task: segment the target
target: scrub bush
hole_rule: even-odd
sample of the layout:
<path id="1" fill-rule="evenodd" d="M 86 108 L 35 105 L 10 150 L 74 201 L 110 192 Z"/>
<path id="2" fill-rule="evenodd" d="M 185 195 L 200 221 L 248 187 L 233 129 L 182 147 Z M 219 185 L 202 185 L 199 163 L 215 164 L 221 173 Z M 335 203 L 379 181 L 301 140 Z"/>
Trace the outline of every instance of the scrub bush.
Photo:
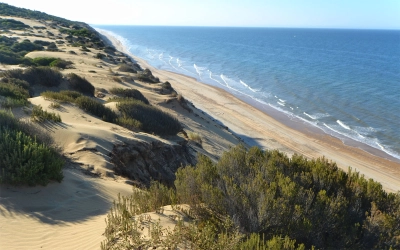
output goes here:
<path id="1" fill-rule="evenodd" d="M 141 101 L 129 98 L 130 99 L 125 99 L 118 103 L 117 107 L 124 117 L 128 117 L 138 121 L 142 124 L 142 129 L 146 132 L 150 133 L 154 133 L 158 135 L 176 135 L 180 130 L 181 132 L 182 127 L 178 120 L 170 115 L 155 107 L 145 104 Z"/>
<path id="2" fill-rule="evenodd" d="M 88 81 L 86 79 L 79 76 L 74 73 L 70 73 L 67 75 L 67 79 L 69 82 L 69 84 L 71 87 L 73 89 L 87 95 L 94 96 L 95 87 Z"/>
<path id="3" fill-rule="evenodd" d="M 63 159 L 58 155 L 56 151 L 51 148 L 44 143 L 38 142 L 36 138 L 21 130 L 30 130 L 25 128 L 15 119 L 11 113 L 0 109 L 0 151 L 2 156 L 0 158 L 0 183 L 5 184 L 19 185 L 23 184 L 34 185 L 40 184 L 45 186 L 51 179 L 60 182 L 63 178 L 62 168 L 64 164 Z"/>
<path id="4" fill-rule="evenodd" d="M 144 97 L 142 93 L 138 90 L 134 89 L 113 88 L 109 90 L 112 94 L 125 98 L 132 98 L 141 101 L 146 104 L 150 104 L 149 103 L 148 99 Z"/>

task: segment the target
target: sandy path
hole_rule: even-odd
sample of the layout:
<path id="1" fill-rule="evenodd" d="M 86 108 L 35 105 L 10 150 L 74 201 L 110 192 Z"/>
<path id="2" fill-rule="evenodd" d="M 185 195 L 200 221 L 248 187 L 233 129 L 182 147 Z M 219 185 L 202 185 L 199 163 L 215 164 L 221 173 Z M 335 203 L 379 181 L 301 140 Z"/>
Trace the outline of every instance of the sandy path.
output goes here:
<path id="1" fill-rule="evenodd" d="M 207 85 L 201 83 L 192 78 L 174 73 L 156 69 L 140 58 L 131 55 L 143 67 L 148 68 L 163 81 L 169 81 L 175 89 L 199 108 L 220 121 L 229 128 L 232 132 L 241 137 L 250 145 L 257 145 L 266 149 L 278 149 L 289 154 L 297 153 L 302 154 L 310 158 L 315 158 L 324 156 L 337 162 L 338 166 L 346 171 L 350 166 L 366 176 L 380 182 L 387 191 L 400 191 L 400 164 L 371 154 L 357 148 L 345 145 L 342 141 L 333 137 L 319 133 L 310 132 L 306 134 L 290 128 L 257 109 L 231 95 L 224 90 Z M 99 30 L 120 50 L 129 53 L 118 40 L 109 33 Z"/>

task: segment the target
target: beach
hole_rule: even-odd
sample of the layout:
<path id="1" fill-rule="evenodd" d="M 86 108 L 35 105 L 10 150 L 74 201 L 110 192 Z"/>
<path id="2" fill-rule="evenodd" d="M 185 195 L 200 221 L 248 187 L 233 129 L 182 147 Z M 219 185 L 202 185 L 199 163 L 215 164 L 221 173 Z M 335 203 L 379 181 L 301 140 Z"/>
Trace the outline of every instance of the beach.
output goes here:
<path id="1" fill-rule="evenodd" d="M 59 123 L 40 123 L 36 125 L 49 135 L 66 161 L 63 171 L 64 177 L 61 183 L 52 182 L 45 186 L 23 186 L 1 185 L 0 194 L 0 249 L 100 249 L 100 243 L 104 240 L 105 220 L 110 209 L 119 195 L 128 196 L 135 187 L 133 181 L 115 173 L 115 166 L 111 158 L 115 145 L 133 144 L 144 145 L 160 145 L 167 147 L 186 145 L 194 154 L 205 154 L 216 163 L 223 153 L 239 143 L 243 143 L 247 146 L 258 146 L 265 150 L 278 150 L 288 155 L 301 154 L 310 159 L 324 157 L 337 163 L 340 168 L 347 172 L 349 166 L 360 173 L 381 183 L 384 189 L 389 192 L 398 192 L 400 188 L 400 164 L 386 155 L 373 154 L 352 146 L 345 145 L 343 142 L 299 121 L 289 119 L 281 113 L 262 109 L 255 104 L 241 100 L 222 89 L 199 82 L 193 78 L 155 68 L 142 59 L 130 54 L 120 41 L 105 31 L 99 30 L 120 52 L 114 51 L 113 59 L 126 60 L 124 53 L 129 55 L 144 68 L 148 68 L 162 82 L 168 81 L 176 92 L 188 101 L 186 109 L 179 103 L 177 96 L 162 93 L 162 83 L 149 84 L 138 80 L 136 74 L 127 72 L 119 71 L 119 64 L 107 58 L 103 59 L 96 57 L 97 53 L 104 53 L 103 50 L 92 48 L 88 51 L 82 51 L 81 47 L 72 46 L 67 43 L 67 35 L 62 33 L 50 23 L 24 18 L 14 18 L 32 27 L 44 27 L 61 41 L 58 45 L 59 51 L 32 51 L 25 56 L 30 58 L 47 57 L 54 57 L 73 62 L 73 67 L 62 70 L 62 74 L 74 73 L 88 80 L 95 88 L 95 96 L 98 101 L 115 110 L 116 103 L 108 100 L 116 97 L 108 91 L 113 88 L 137 89 L 147 98 L 150 104 L 175 117 L 181 123 L 185 133 L 198 135 L 202 140 L 199 144 L 181 133 L 177 135 L 163 137 L 141 131 L 130 130 L 113 123 L 109 123 L 94 115 L 88 113 L 71 103 L 60 102 L 60 107 L 56 109 L 51 106 L 56 100 L 47 99 L 40 95 L 41 91 L 49 89 L 36 86 L 27 106 L 14 108 L 12 112 L 15 117 L 24 120 L 30 120 L 29 113 L 34 105 L 41 105 L 45 110 L 59 114 L 63 121 Z M 25 39 L 31 40 L 54 41 L 55 37 L 43 35 L 41 29 L 32 30 L 30 34 L 21 31 L 11 32 L 7 35 L 21 41 Z M 161 225 L 172 228 L 177 222 L 163 215 L 148 212 L 153 222 L 161 218 Z M 17 65 L 0 64 L 0 71 L 21 68 Z M 167 215 L 174 215 L 175 211 L 168 205 L 165 209 Z"/>
<path id="2" fill-rule="evenodd" d="M 201 83 L 192 78 L 171 72 L 160 70 L 149 65 L 146 61 L 131 54 L 118 39 L 109 32 L 98 30 L 109 39 L 116 48 L 128 54 L 144 68 L 149 68 L 162 81 L 169 81 L 176 90 L 197 107 L 226 126 L 234 134 L 251 146 L 259 146 L 264 149 L 277 149 L 289 155 L 300 154 L 310 158 L 324 157 L 337 163 L 338 167 L 346 171 L 349 167 L 358 172 L 381 183 L 385 190 L 392 192 L 400 191 L 400 163 L 390 156 L 381 154 L 376 150 L 371 149 L 375 154 L 370 153 L 362 149 L 347 145 L 340 140 L 316 130 L 301 126 L 301 132 L 292 128 L 295 124 L 290 127 L 274 119 L 269 115 L 246 103 L 221 89 Z"/>

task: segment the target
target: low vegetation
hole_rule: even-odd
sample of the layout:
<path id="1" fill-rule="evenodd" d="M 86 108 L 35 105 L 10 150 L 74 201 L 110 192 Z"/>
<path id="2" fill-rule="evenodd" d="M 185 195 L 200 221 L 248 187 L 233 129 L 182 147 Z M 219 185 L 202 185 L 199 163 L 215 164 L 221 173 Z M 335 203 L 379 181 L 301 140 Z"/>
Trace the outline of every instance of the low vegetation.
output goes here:
<path id="1" fill-rule="evenodd" d="M 0 110 L 0 149 L 1 153 L 0 162 L 0 183 L 5 183 L 15 185 L 38 185 L 36 184 L 46 185 L 49 181 L 54 180 L 60 182 L 63 178 L 62 168 L 64 164 L 63 160 L 56 151 L 43 142 L 39 142 L 36 138 L 37 130 L 33 129 L 25 124 L 21 124 L 9 111 Z"/>
<path id="2" fill-rule="evenodd" d="M 48 91 L 42 92 L 41 95 L 42 96 L 46 99 L 54 100 L 64 102 L 69 102 L 74 103 L 77 98 L 83 96 L 82 94 L 76 91 L 65 90 L 60 92 Z"/>
<path id="3" fill-rule="evenodd" d="M 30 97 L 29 88 L 29 84 L 25 81 L 13 78 L 3 78 L 0 82 L 0 96 L 3 97 L 0 101 L 0 105 L 4 108 L 10 108 L 20 106 L 24 106 L 28 104 L 29 103 L 27 99 Z"/>
<path id="4" fill-rule="evenodd" d="M 49 112 L 45 111 L 40 105 L 38 106 L 34 106 L 32 110 L 31 117 L 32 120 L 40 122 L 47 121 L 60 122 L 62 121 L 60 115 L 52 112 Z"/>
<path id="5" fill-rule="evenodd" d="M 18 21 L 19 20 L 10 19 L 6 19 L 0 18 L 0 29 L 3 30 L 23 30 L 27 28 L 29 28 L 31 27 L 27 25 L 22 22 Z"/>
<path id="6" fill-rule="evenodd" d="M 126 98 L 128 99 L 121 100 L 117 105 L 118 110 L 120 111 L 123 117 L 127 117 L 138 121 L 142 124 L 142 128 L 144 132 L 153 133 L 159 135 L 176 135 L 180 130 L 181 132 L 182 127 L 178 120 L 170 115 L 155 107 L 145 104 L 141 101 L 136 100 L 131 98 Z"/>
<path id="7" fill-rule="evenodd" d="M 20 42 L 15 38 L 11 37 L 11 38 L 4 36 L 0 36 L 0 63 L 16 65 L 17 64 L 32 65 L 31 59 L 23 57 L 28 53 L 32 51 L 39 50 L 44 50 L 44 47 L 41 45 L 33 43 L 26 39 Z"/>
<path id="8" fill-rule="evenodd" d="M 109 122 L 115 122 L 117 118 L 118 118 L 116 113 L 109 108 L 103 105 L 103 104 L 96 100 L 92 98 L 85 96 L 81 96 L 76 99 L 75 102 L 76 103 L 78 107 L 91 114 L 95 115 L 99 117 L 103 120 Z"/>
<path id="9" fill-rule="evenodd" d="M 74 24 L 75 22 L 70 21 L 66 19 L 46 14 L 46 13 L 38 11 L 35 11 L 23 8 L 16 7 L 8 4 L 2 3 L 0 3 L 0 15 L 5 16 L 14 16 L 28 18 L 38 20 L 46 20 L 56 22 L 61 25 L 64 26 L 68 26 Z"/>
<path id="10" fill-rule="evenodd" d="M 18 69 L 8 70 L 0 73 L 0 77 L 10 78 L 14 78 L 28 82 L 31 85 L 41 85 L 47 87 L 54 87 L 59 86 L 63 79 L 63 75 L 57 69 L 49 67 L 43 66 L 37 67 L 30 67 L 26 69 Z"/>
<path id="11" fill-rule="evenodd" d="M 80 92 L 86 95 L 93 96 L 94 96 L 95 88 L 89 81 L 85 79 L 74 73 L 70 73 L 67 75 L 67 79 L 69 82 L 69 84 L 72 89 Z"/>
<path id="12" fill-rule="evenodd" d="M 71 61 L 67 61 L 59 58 L 47 57 L 39 57 L 32 59 L 32 63 L 37 66 L 45 66 L 56 67 L 61 69 L 65 69 L 70 67 L 73 63 Z"/>
<path id="13" fill-rule="evenodd" d="M 189 131 L 188 136 L 190 140 L 195 142 L 201 145 L 202 144 L 202 140 L 201 136 L 198 133 L 190 132 Z"/>
<path id="14" fill-rule="evenodd" d="M 127 98 L 132 98 L 141 101 L 146 104 L 150 104 L 149 103 L 148 99 L 144 97 L 142 93 L 138 90 L 130 88 L 131 89 L 116 88 L 112 88 L 108 91 L 111 93 L 120 97 Z"/>
<path id="15" fill-rule="evenodd" d="M 125 72 L 133 73 L 137 73 L 137 70 L 136 70 L 131 66 L 127 64 L 121 64 L 120 66 L 119 64 L 118 71 Z"/>
<path id="16" fill-rule="evenodd" d="M 163 232 L 163 242 L 139 238 L 141 227 L 135 228 L 138 219 L 134 215 L 149 211 L 153 211 L 166 204 L 188 204 L 190 208 L 189 215 L 196 219 L 194 225 L 204 230 L 205 225 L 213 225 L 208 241 L 207 249 L 218 249 L 220 239 L 229 238 L 234 245 L 229 247 L 235 249 L 302 249 L 314 247 L 318 249 L 395 249 L 400 247 L 400 194 L 387 194 L 379 183 L 369 180 L 350 170 L 346 173 L 337 168 L 336 164 L 323 158 L 308 161 L 304 156 L 294 155 L 291 159 L 278 151 L 262 151 L 256 147 L 247 150 L 240 144 L 223 155 L 216 164 L 204 156 L 199 156 L 195 167 L 188 166 L 177 171 L 174 189 L 168 189 L 159 184 L 153 184 L 147 192 L 139 191 L 130 197 L 122 197 L 115 205 L 107 220 L 106 234 L 107 240 L 101 244 L 109 250 L 118 244 L 141 244 L 146 247 L 153 246 L 169 247 L 173 233 L 179 229 L 179 223 L 173 232 L 157 229 Z M 173 238 L 176 244 L 185 244 L 185 233 L 180 233 L 181 237 Z M 125 226 L 129 218 L 135 218 L 130 228 Z M 139 192 L 142 196 L 148 195 L 153 198 L 138 197 Z M 227 221 L 231 223 L 230 227 L 224 227 Z"/>
<path id="17" fill-rule="evenodd" d="M 151 71 L 148 69 L 143 70 L 145 71 L 140 72 L 137 74 L 138 80 L 143 81 L 141 82 L 154 83 L 160 83 L 159 78 L 153 76 Z"/>

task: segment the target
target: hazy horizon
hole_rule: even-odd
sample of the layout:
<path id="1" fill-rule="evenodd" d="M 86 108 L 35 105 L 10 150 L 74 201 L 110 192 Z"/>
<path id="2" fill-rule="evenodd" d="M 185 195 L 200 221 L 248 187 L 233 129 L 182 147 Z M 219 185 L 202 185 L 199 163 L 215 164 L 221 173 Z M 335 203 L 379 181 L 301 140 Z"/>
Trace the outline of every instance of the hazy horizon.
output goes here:
<path id="1" fill-rule="evenodd" d="M 236 0 L 225 0 L 213 1 L 209 0 L 197 1 L 171 0 L 167 1 L 157 0 L 151 0 L 144 2 L 134 2 L 127 0 L 114 0 L 112 4 L 105 2 L 88 2 L 72 0 L 61 7 L 44 0 L 29 1 L 25 0 L 8 0 L 3 2 L 12 5 L 42 12 L 76 21 L 80 21 L 94 25 L 129 25 L 152 26 L 184 26 L 207 27 L 233 27 L 276 28 L 320 28 L 343 29 L 387 29 L 396 30 L 400 29 L 400 1 L 392 0 L 384 0 L 380 1 L 368 0 L 363 1 L 359 0 L 347 1 L 343 0 L 333 1 L 304 0 L 300 2 L 287 0 L 278 1 L 258 0 L 249 0 L 245 2 Z"/>

